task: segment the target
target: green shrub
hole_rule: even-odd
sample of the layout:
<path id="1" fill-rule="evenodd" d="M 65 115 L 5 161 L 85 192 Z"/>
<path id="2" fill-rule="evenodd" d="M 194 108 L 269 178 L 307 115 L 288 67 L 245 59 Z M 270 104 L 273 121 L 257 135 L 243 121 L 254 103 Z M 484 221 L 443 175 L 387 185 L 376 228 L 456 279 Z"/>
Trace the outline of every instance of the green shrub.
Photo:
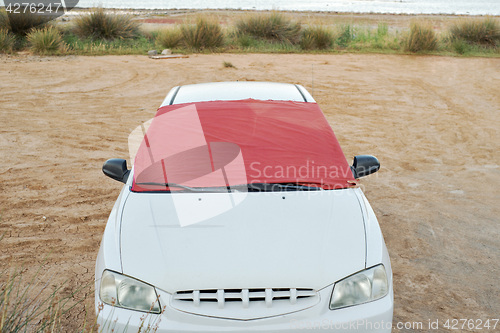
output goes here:
<path id="1" fill-rule="evenodd" d="M 432 27 L 428 24 L 421 23 L 416 21 L 411 23 L 410 30 L 409 34 L 406 41 L 405 50 L 408 51 L 413 52 L 432 51 L 436 49 L 438 41 L 436 34 Z"/>
<path id="2" fill-rule="evenodd" d="M 341 27 L 341 31 L 335 42 L 336 42 L 336 44 L 342 47 L 346 47 L 350 44 L 354 37 L 354 29 L 349 25 L 344 25 Z"/>
<path id="3" fill-rule="evenodd" d="M 0 53 L 8 53 L 12 52 L 14 45 L 15 41 L 15 37 L 6 29 L 2 28 L 0 28 Z"/>
<path id="4" fill-rule="evenodd" d="M 349 48 L 356 50 L 367 50 L 369 51 L 380 50 L 385 52 L 396 51 L 400 50 L 402 45 L 401 42 L 400 37 L 397 31 L 390 33 L 387 24 L 379 24 L 377 28 L 375 29 L 371 27 L 355 26 L 352 33 L 352 41 L 348 44 Z M 345 35 L 348 36 L 347 29 Z"/>
<path id="5" fill-rule="evenodd" d="M 107 39 L 107 40 L 132 38 L 137 37 L 139 33 L 139 24 L 131 19 L 133 17 L 126 15 L 114 14 L 106 13 L 103 8 L 97 8 L 89 14 L 81 15 L 74 20 L 74 33 L 83 38 L 103 39 Z"/>
<path id="6" fill-rule="evenodd" d="M 479 44 L 489 46 L 493 46 L 500 45 L 500 25 L 498 21 L 493 18 L 489 17 L 484 19 L 474 19 L 464 20 L 451 26 L 449 31 L 451 40 L 453 41 L 458 40 L 463 40 L 471 44 Z"/>
<path id="7" fill-rule="evenodd" d="M 184 42 L 187 46 L 197 50 L 206 49 L 212 49 L 220 47 L 224 45 L 224 34 L 220 25 L 219 22 L 214 19 L 205 18 L 200 16 L 196 20 L 196 24 L 185 24 L 181 26 L 181 30 Z"/>
<path id="8" fill-rule="evenodd" d="M 239 34 L 243 35 L 247 35 L 268 40 L 282 42 L 287 42 L 292 44 L 296 44 L 300 41 L 301 33 L 301 27 L 300 23 L 294 22 L 281 13 L 275 12 L 268 14 L 263 14 L 251 15 L 236 22 L 236 28 Z"/>
<path id="9" fill-rule="evenodd" d="M 377 37 L 379 38 L 383 38 L 387 36 L 388 36 L 389 30 L 388 25 L 385 23 L 381 24 L 378 24 L 377 31 Z"/>
<path id="10" fill-rule="evenodd" d="M 465 40 L 461 39 L 458 39 L 451 41 L 451 45 L 454 51 L 459 54 L 464 54 L 470 51 L 471 47 Z"/>
<path id="11" fill-rule="evenodd" d="M 245 34 L 239 34 L 238 36 L 237 34 L 236 40 L 237 44 L 244 48 L 255 47 L 258 45 L 258 41 L 252 36 Z"/>
<path id="12" fill-rule="evenodd" d="M 183 37 L 181 29 L 179 27 L 175 27 L 173 28 L 165 29 L 158 31 L 158 32 L 155 39 L 156 44 L 163 48 L 173 49 L 174 48 L 178 46 L 181 42 Z"/>
<path id="13" fill-rule="evenodd" d="M 30 32 L 27 36 L 28 43 L 30 44 L 30 48 L 34 53 L 41 54 L 54 54 L 59 52 L 64 49 L 65 44 L 64 43 L 61 35 L 58 29 L 52 26 L 51 26 L 40 29 L 37 29 Z"/>
<path id="14" fill-rule="evenodd" d="M 314 37 L 310 32 L 308 29 L 305 29 L 302 34 L 301 40 L 300 41 L 300 45 L 301 49 L 306 50 L 311 50 L 316 48 Z"/>
<path id="15" fill-rule="evenodd" d="M 83 55 L 113 55 L 136 54 L 144 54 L 156 47 L 153 41 L 144 36 L 140 36 L 133 39 L 113 39 L 115 40 L 92 39 L 88 38 L 82 39 L 74 34 L 67 34 L 63 36 L 64 41 L 71 53 Z"/>
<path id="16" fill-rule="evenodd" d="M 317 27 L 311 27 L 307 28 L 302 31 L 302 35 L 300 43 L 301 48 L 305 50 L 318 49 L 327 49 L 332 46 L 334 41 L 334 37 L 332 31 L 325 27 L 319 26 Z"/>

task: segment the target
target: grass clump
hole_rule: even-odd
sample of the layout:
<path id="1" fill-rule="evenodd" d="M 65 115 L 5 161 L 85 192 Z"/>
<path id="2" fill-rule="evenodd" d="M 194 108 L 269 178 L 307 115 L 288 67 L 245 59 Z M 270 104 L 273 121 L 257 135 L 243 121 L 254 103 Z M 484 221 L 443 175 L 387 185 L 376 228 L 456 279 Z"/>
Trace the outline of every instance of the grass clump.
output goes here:
<path id="1" fill-rule="evenodd" d="M 184 42 L 186 46 L 196 50 L 209 49 L 214 49 L 224 46 L 224 34 L 220 25 L 219 22 L 212 18 L 206 18 L 198 16 L 195 24 L 185 24 L 181 26 L 181 30 Z"/>
<path id="2" fill-rule="evenodd" d="M 6 12 L 5 9 L 1 8 L 0 9 L 0 29 L 9 30 L 10 30 L 10 27 L 8 17 Z"/>
<path id="3" fill-rule="evenodd" d="M 354 38 L 354 30 L 352 26 L 350 25 L 344 25 L 342 26 L 341 27 L 340 32 L 335 42 L 335 43 L 341 47 L 348 47 Z"/>
<path id="4" fill-rule="evenodd" d="M 143 35 L 133 39 L 97 40 L 89 38 L 82 39 L 72 33 L 63 36 L 65 42 L 69 53 L 75 54 L 96 56 L 101 55 L 117 55 L 146 54 L 147 52 L 155 47 L 154 42 Z"/>
<path id="5" fill-rule="evenodd" d="M 471 45 L 464 40 L 462 39 L 456 39 L 451 41 L 451 46 L 454 51 L 459 54 L 463 55 L 471 51 L 472 48 Z"/>
<path id="6" fill-rule="evenodd" d="M 237 34 L 237 35 L 235 38 L 237 45 L 242 46 L 240 47 L 246 48 L 257 47 L 259 43 L 259 42 L 255 37 L 245 34 Z"/>
<path id="7" fill-rule="evenodd" d="M 379 24 L 377 28 L 358 26 L 354 28 L 353 38 L 349 45 L 350 49 L 355 50 L 363 50 L 388 53 L 387 52 L 393 53 L 400 50 L 401 50 L 401 41 L 398 32 L 390 34 L 387 24 Z"/>
<path id="8" fill-rule="evenodd" d="M 55 303 L 55 293 L 40 299 L 38 297 L 39 291 L 32 292 L 37 288 L 34 280 L 29 281 L 24 286 L 23 271 L 16 271 L 8 275 L 6 282 L 0 282 L 0 332 L 24 332 L 28 331 L 35 332 L 41 332 L 50 328 L 57 323 L 59 309 Z M 5 271 L 2 275 L 7 275 Z M 46 287 L 42 287 L 43 292 Z"/>
<path id="9" fill-rule="evenodd" d="M 430 24 L 426 24 L 419 22 L 415 21 L 411 23 L 410 30 L 409 34 L 406 41 L 405 49 L 406 51 L 415 52 L 432 51 L 436 50 L 438 43 L 438 39 L 434 30 Z"/>
<path id="10" fill-rule="evenodd" d="M 14 46 L 15 40 L 15 39 L 14 35 L 10 33 L 11 32 L 6 29 L 2 28 L 0 28 L 0 53 L 8 53 L 12 52 Z"/>
<path id="11" fill-rule="evenodd" d="M 381 23 L 383 24 L 378 24 L 377 29 L 377 33 L 376 35 L 378 39 L 383 38 L 388 36 L 389 32 L 389 28 L 387 24 Z"/>
<path id="12" fill-rule="evenodd" d="M 38 27 L 42 27 L 47 24 L 50 18 L 42 15 L 33 14 L 28 9 L 25 13 L 23 7 L 19 8 L 19 13 L 8 13 L 4 10 L 0 10 L 0 29 L 5 29 L 17 35 L 22 36 L 26 36 L 33 28 Z"/>
<path id="13" fill-rule="evenodd" d="M 137 22 L 133 21 L 131 16 L 125 15 L 106 13 L 103 8 L 97 8 L 89 14 L 79 16 L 75 20 L 74 33 L 83 38 L 102 39 L 110 40 L 117 39 L 124 39 L 137 37 L 139 34 L 139 25 Z"/>
<path id="14" fill-rule="evenodd" d="M 482 45 L 491 47 L 500 46 L 500 25 L 498 21 L 493 18 L 489 17 L 484 19 L 474 19 L 464 20 L 451 26 L 449 30 L 450 37 L 452 41 L 462 40 L 470 44 Z"/>
<path id="15" fill-rule="evenodd" d="M 300 44 L 292 44 L 288 42 L 271 41 L 266 39 L 262 39 L 247 35 L 240 35 L 237 33 L 232 38 L 229 43 L 229 50 L 235 50 L 235 52 L 242 51 L 248 52 L 279 53 L 296 53 L 301 52 Z"/>
<path id="16" fill-rule="evenodd" d="M 236 26 L 237 32 L 241 35 L 246 35 L 267 40 L 281 42 L 286 42 L 291 44 L 295 44 L 299 43 L 302 29 L 300 23 L 294 22 L 283 14 L 277 12 L 273 12 L 269 14 L 265 14 L 251 15 L 236 22 Z"/>
<path id="17" fill-rule="evenodd" d="M 72 293 L 63 295 L 63 286 L 56 287 L 52 287 L 43 272 L 45 268 L 43 263 L 32 276 L 27 269 L 4 269 L 0 270 L 0 332 L 4 333 L 11 332 L 62 332 L 61 322 L 61 318 L 65 316 L 76 306 L 82 302 L 75 299 L 75 295 L 87 287 L 86 286 Z M 4 236 L 0 235 L 0 244 Z"/>
<path id="18" fill-rule="evenodd" d="M 163 48 L 172 49 L 177 47 L 181 44 L 183 37 L 183 33 L 179 27 L 175 27 L 173 28 L 165 29 L 161 30 L 156 34 L 155 41 L 157 45 Z"/>
<path id="19" fill-rule="evenodd" d="M 301 39 L 300 44 L 301 48 L 305 50 L 321 49 L 322 50 L 332 47 L 334 41 L 334 37 L 332 31 L 325 27 L 320 26 L 316 27 L 309 27 L 303 30 Z"/>
<path id="20" fill-rule="evenodd" d="M 30 32 L 27 36 L 27 40 L 29 44 L 32 51 L 37 54 L 55 54 L 65 50 L 65 46 L 62 37 L 58 29 L 52 26 L 50 26 L 40 29 L 36 29 Z"/>
<path id="21" fill-rule="evenodd" d="M 223 67 L 226 68 L 236 68 L 231 62 L 225 61 L 223 63 Z"/>

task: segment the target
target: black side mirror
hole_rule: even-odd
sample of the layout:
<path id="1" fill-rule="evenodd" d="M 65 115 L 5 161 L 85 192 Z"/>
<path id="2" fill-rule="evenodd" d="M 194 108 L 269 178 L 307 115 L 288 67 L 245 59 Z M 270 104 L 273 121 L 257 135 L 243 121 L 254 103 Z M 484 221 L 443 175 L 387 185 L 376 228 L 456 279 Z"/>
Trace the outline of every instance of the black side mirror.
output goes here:
<path id="1" fill-rule="evenodd" d="M 102 170 L 105 175 L 115 180 L 125 183 L 127 182 L 130 172 L 127 168 L 127 164 L 126 160 L 122 159 L 114 158 L 115 159 L 110 159 L 106 161 L 103 165 Z"/>
<path id="2" fill-rule="evenodd" d="M 380 164 L 377 158 L 373 156 L 369 155 L 360 155 L 354 157 L 353 165 L 352 165 L 351 169 L 355 178 L 357 179 L 366 176 L 375 172 L 380 169 Z"/>

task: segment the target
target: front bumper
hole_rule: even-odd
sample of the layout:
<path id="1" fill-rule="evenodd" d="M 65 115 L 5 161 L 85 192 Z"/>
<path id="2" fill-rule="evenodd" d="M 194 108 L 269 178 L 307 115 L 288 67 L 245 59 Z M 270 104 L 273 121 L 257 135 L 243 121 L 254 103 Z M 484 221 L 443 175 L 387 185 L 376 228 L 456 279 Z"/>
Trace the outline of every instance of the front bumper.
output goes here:
<path id="1" fill-rule="evenodd" d="M 222 332 L 228 333 L 237 332 L 257 332 L 266 333 L 289 332 L 309 332 L 313 329 L 328 332 L 391 332 L 392 328 L 393 304 L 393 290 L 391 284 L 389 294 L 385 297 L 376 301 L 333 311 L 328 308 L 333 285 L 320 291 L 320 302 L 313 307 L 293 313 L 268 318 L 249 320 L 237 320 L 225 319 L 195 315 L 177 310 L 166 304 L 164 313 L 160 315 L 146 315 L 145 313 L 118 308 L 106 305 L 99 311 L 98 320 L 101 332 L 137 332 L 141 326 L 145 329 L 148 325 L 152 328 L 157 328 L 156 333 L 167 333 L 176 332 L 180 333 L 203 332 L 211 333 Z M 160 303 L 163 299 L 162 307 L 170 300 L 170 295 L 159 290 L 160 296 Z"/>

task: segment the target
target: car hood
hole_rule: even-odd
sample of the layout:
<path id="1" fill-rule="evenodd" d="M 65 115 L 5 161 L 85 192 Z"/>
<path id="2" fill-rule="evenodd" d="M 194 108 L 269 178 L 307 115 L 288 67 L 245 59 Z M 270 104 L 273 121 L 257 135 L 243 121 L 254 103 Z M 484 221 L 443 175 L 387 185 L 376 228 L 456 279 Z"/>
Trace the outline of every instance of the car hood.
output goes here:
<path id="1" fill-rule="evenodd" d="M 266 288 L 310 288 L 319 290 L 365 267 L 365 234 L 363 218 L 358 199 L 353 189 L 338 190 L 283 192 L 231 193 L 130 193 L 123 210 L 121 230 L 121 256 L 123 273 L 151 284 L 169 293 L 184 290 Z"/>

